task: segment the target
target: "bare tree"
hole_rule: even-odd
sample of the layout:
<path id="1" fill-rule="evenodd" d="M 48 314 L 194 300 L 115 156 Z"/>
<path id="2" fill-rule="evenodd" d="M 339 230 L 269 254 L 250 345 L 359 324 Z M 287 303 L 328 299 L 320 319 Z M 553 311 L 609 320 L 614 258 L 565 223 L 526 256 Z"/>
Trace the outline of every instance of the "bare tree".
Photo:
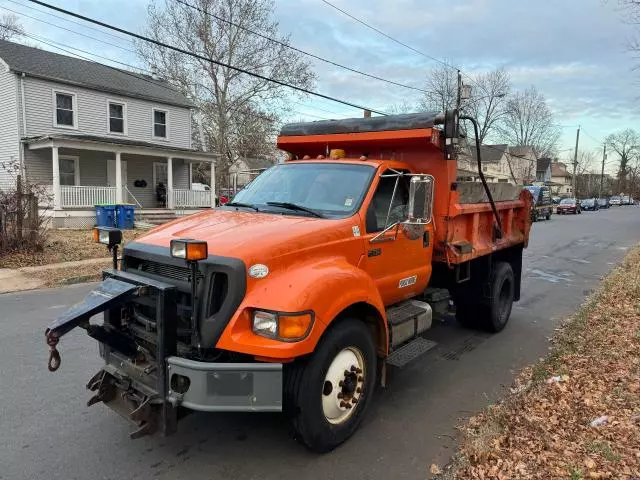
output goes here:
<path id="1" fill-rule="evenodd" d="M 462 113 L 469 114 L 478 120 L 480 128 L 479 137 L 482 144 L 494 130 L 501 117 L 505 115 L 506 98 L 511 88 L 511 81 L 506 69 L 500 68 L 492 71 L 476 75 L 464 81 L 472 87 L 472 94 L 470 99 L 462 101 L 461 106 Z M 442 65 L 435 67 L 429 71 L 424 88 L 426 92 L 421 98 L 418 106 L 419 110 L 440 112 L 456 107 L 458 93 L 457 72 L 453 68 Z"/>
<path id="2" fill-rule="evenodd" d="M 553 123 L 553 115 L 546 102 L 545 96 L 533 86 L 524 91 L 515 93 L 509 96 L 498 129 L 504 140 L 514 146 L 529 146 L 533 147 L 538 157 L 554 157 L 560 135 L 560 128 Z"/>
<path id="3" fill-rule="evenodd" d="M 412 103 L 405 99 L 397 103 L 388 105 L 384 111 L 390 114 L 402 114 L 415 112 L 422 109 L 420 105 L 416 106 L 415 103 Z"/>
<path id="4" fill-rule="evenodd" d="M 491 136 L 499 122 L 506 115 L 507 98 L 511 89 L 511 81 L 508 73 L 503 67 L 495 70 L 475 76 L 471 82 L 472 88 L 472 97 L 462 105 L 462 110 L 477 119 L 480 128 L 479 137 L 482 144 L 487 138 Z"/>
<path id="5" fill-rule="evenodd" d="M 454 69 L 445 65 L 439 65 L 434 67 L 428 72 L 424 88 L 425 92 L 419 102 L 419 108 L 424 111 L 437 112 L 442 112 L 456 107 L 458 91 L 457 71 Z"/>
<path id="6" fill-rule="evenodd" d="M 627 178 L 629 174 L 629 164 L 640 156 L 640 135 L 635 130 L 628 128 L 619 133 L 609 135 L 605 140 L 606 144 L 619 156 L 618 181 L 618 188 L 620 192 L 625 192 L 627 188 Z"/>
<path id="7" fill-rule="evenodd" d="M 266 37 L 277 39 L 285 45 L 289 43 L 289 37 L 280 34 L 279 24 L 273 18 L 274 0 L 191 0 L 195 8 L 191 8 L 175 0 L 154 0 L 149 6 L 145 34 L 153 39 L 174 45 L 190 52 L 286 83 L 310 89 L 315 79 L 309 63 L 302 59 L 300 54 L 288 48 L 251 33 L 247 30 L 257 31 Z M 284 101 L 292 94 L 292 90 L 272 82 L 254 77 L 213 63 L 176 52 L 145 42 L 138 42 L 136 46 L 138 53 L 151 69 L 155 69 L 194 102 L 201 112 L 204 141 L 209 148 L 221 155 L 217 162 L 218 179 L 226 178 L 229 168 L 252 148 L 254 152 L 265 148 L 279 118 L 285 110 Z M 251 142 L 245 135 L 252 131 Z"/>
<path id="8" fill-rule="evenodd" d="M 617 0 L 620 6 L 624 16 L 624 21 L 631 24 L 640 25 L 640 0 Z M 630 38 L 628 41 L 628 48 L 634 55 L 640 61 L 640 38 L 636 36 L 635 38 Z M 640 68 L 637 64 L 634 69 Z"/>
<path id="9" fill-rule="evenodd" d="M 0 40 L 12 40 L 16 38 L 21 37 L 24 33 L 24 27 L 20 24 L 18 16 L 12 13 L 7 13 L 0 16 Z"/>

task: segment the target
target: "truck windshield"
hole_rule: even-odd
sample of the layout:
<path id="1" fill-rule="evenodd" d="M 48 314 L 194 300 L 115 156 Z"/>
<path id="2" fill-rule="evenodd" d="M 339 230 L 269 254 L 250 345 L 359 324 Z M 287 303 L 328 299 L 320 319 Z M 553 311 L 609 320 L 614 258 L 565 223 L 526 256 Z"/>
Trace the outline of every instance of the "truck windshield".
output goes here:
<path id="1" fill-rule="evenodd" d="M 293 204 L 316 212 L 327 218 L 344 218 L 354 213 L 360 206 L 375 171 L 372 166 L 335 163 L 286 163 L 276 165 L 265 171 L 249 184 L 234 197 L 233 203 L 255 206 L 261 211 L 285 211 L 290 214 L 310 216 L 308 212 L 298 209 L 287 208 L 286 204 Z M 279 203 L 283 205 L 274 205 L 269 203 Z"/>

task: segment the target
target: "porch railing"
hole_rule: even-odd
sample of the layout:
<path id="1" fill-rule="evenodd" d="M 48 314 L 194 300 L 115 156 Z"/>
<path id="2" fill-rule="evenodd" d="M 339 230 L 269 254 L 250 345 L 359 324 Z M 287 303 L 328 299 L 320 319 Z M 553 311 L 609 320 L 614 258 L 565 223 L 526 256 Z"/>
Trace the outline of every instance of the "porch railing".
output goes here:
<path id="1" fill-rule="evenodd" d="M 116 202 L 116 187 L 88 186 L 66 186 L 61 186 L 61 207 L 92 207 L 97 204 L 104 204 L 102 203 L 113 204 Z"/>
<path id="2" fill-rule="evenodd" d="M 203 191 L 184 189 L 173 189 L 173 202 L 174 208 L 189 207 L 211 207 L 211 191 Z"/>

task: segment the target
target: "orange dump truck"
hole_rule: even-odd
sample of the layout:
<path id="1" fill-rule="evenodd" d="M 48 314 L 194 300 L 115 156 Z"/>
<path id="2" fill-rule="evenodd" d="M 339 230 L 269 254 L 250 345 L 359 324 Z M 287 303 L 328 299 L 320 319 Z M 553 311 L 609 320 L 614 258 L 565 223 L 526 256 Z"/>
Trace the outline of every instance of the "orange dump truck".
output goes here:
<path id="1" fill-rule="evenodd" d="M 291 420 L 299 439 L 314 451 L 328 451 L 346 440 L 355 431 L 371 402 L 377 382 L 385 383 L 387 368 L 399 368 L 435 345 L 423 336 L 435 319 L 454 313 L 462 326 L 499 332 L 509 320 L 513 301 L 519 300 L 523 248 L 527 245 L 530 223 L 530 196 L 519 188 L 505 184 L 465 183 L 456 182 L 457 113 L 442 115 L 414 114 L 284 125 L 277 146 L 288 154 L 289 160 L 271 167 L 250 183 L 227 205 L 164 224 L 123 247 L 120 269 L 105 270 L 103 282 L 81 302 L 50 325 L 45 335 L 51 350 L 49 369 L 59 368 L 58 340 L 71 329 L 82 326 L 98 342 L 105 365 L 87 384 L 94 393 L 88 404 L 103 402 L 136 424 L 132 438 L 159 431 L 167 435 L 175 431 L 177 420 L 186 412 L 282 411 Z M 121 233 L 114 229 L 96 229 L 94 238 L 114 251 L 114 264 Z M 91 317 L 104 311 L 104 322 L 90 322 Z M 478 154 L 479 177 L 483 175 Z"/>

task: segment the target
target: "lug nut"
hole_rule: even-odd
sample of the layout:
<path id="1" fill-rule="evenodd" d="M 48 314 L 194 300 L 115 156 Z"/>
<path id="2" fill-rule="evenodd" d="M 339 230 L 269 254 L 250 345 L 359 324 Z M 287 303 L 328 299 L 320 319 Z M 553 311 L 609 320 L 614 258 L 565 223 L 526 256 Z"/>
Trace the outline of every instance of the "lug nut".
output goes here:
<path id="1" fill-rule="evenodd" d="M 341 382 L 340 380 L 338 384 L 341 388 L 342 387 L 344 383 L 341 379 Z"/>
<path id="2" fill-rule="evenodd" d="M 363 390 L 359 387 L 357 388 L 356 389 L 356 393 L 360 394 L 362 391 Z"/>
<path id="3" fill-rule="evenodd" d="M 357 404 L 358 403 L 358 399 L 355 397 L 354 396 L 351 400 L 353 404 Z"/>
<path id="4" fill-rule="evenodd" d="M 364 377 L 362 376 L 358 376 L 357 380 L 360 382 L 363 382 L 364 381 Z"/>
<path id="5" fill-rule="evenodd" d="M 344 394 L 341 392 L 340 391 L 337 395 L 337 398 L 340 399 L 344 398 Z"/>

